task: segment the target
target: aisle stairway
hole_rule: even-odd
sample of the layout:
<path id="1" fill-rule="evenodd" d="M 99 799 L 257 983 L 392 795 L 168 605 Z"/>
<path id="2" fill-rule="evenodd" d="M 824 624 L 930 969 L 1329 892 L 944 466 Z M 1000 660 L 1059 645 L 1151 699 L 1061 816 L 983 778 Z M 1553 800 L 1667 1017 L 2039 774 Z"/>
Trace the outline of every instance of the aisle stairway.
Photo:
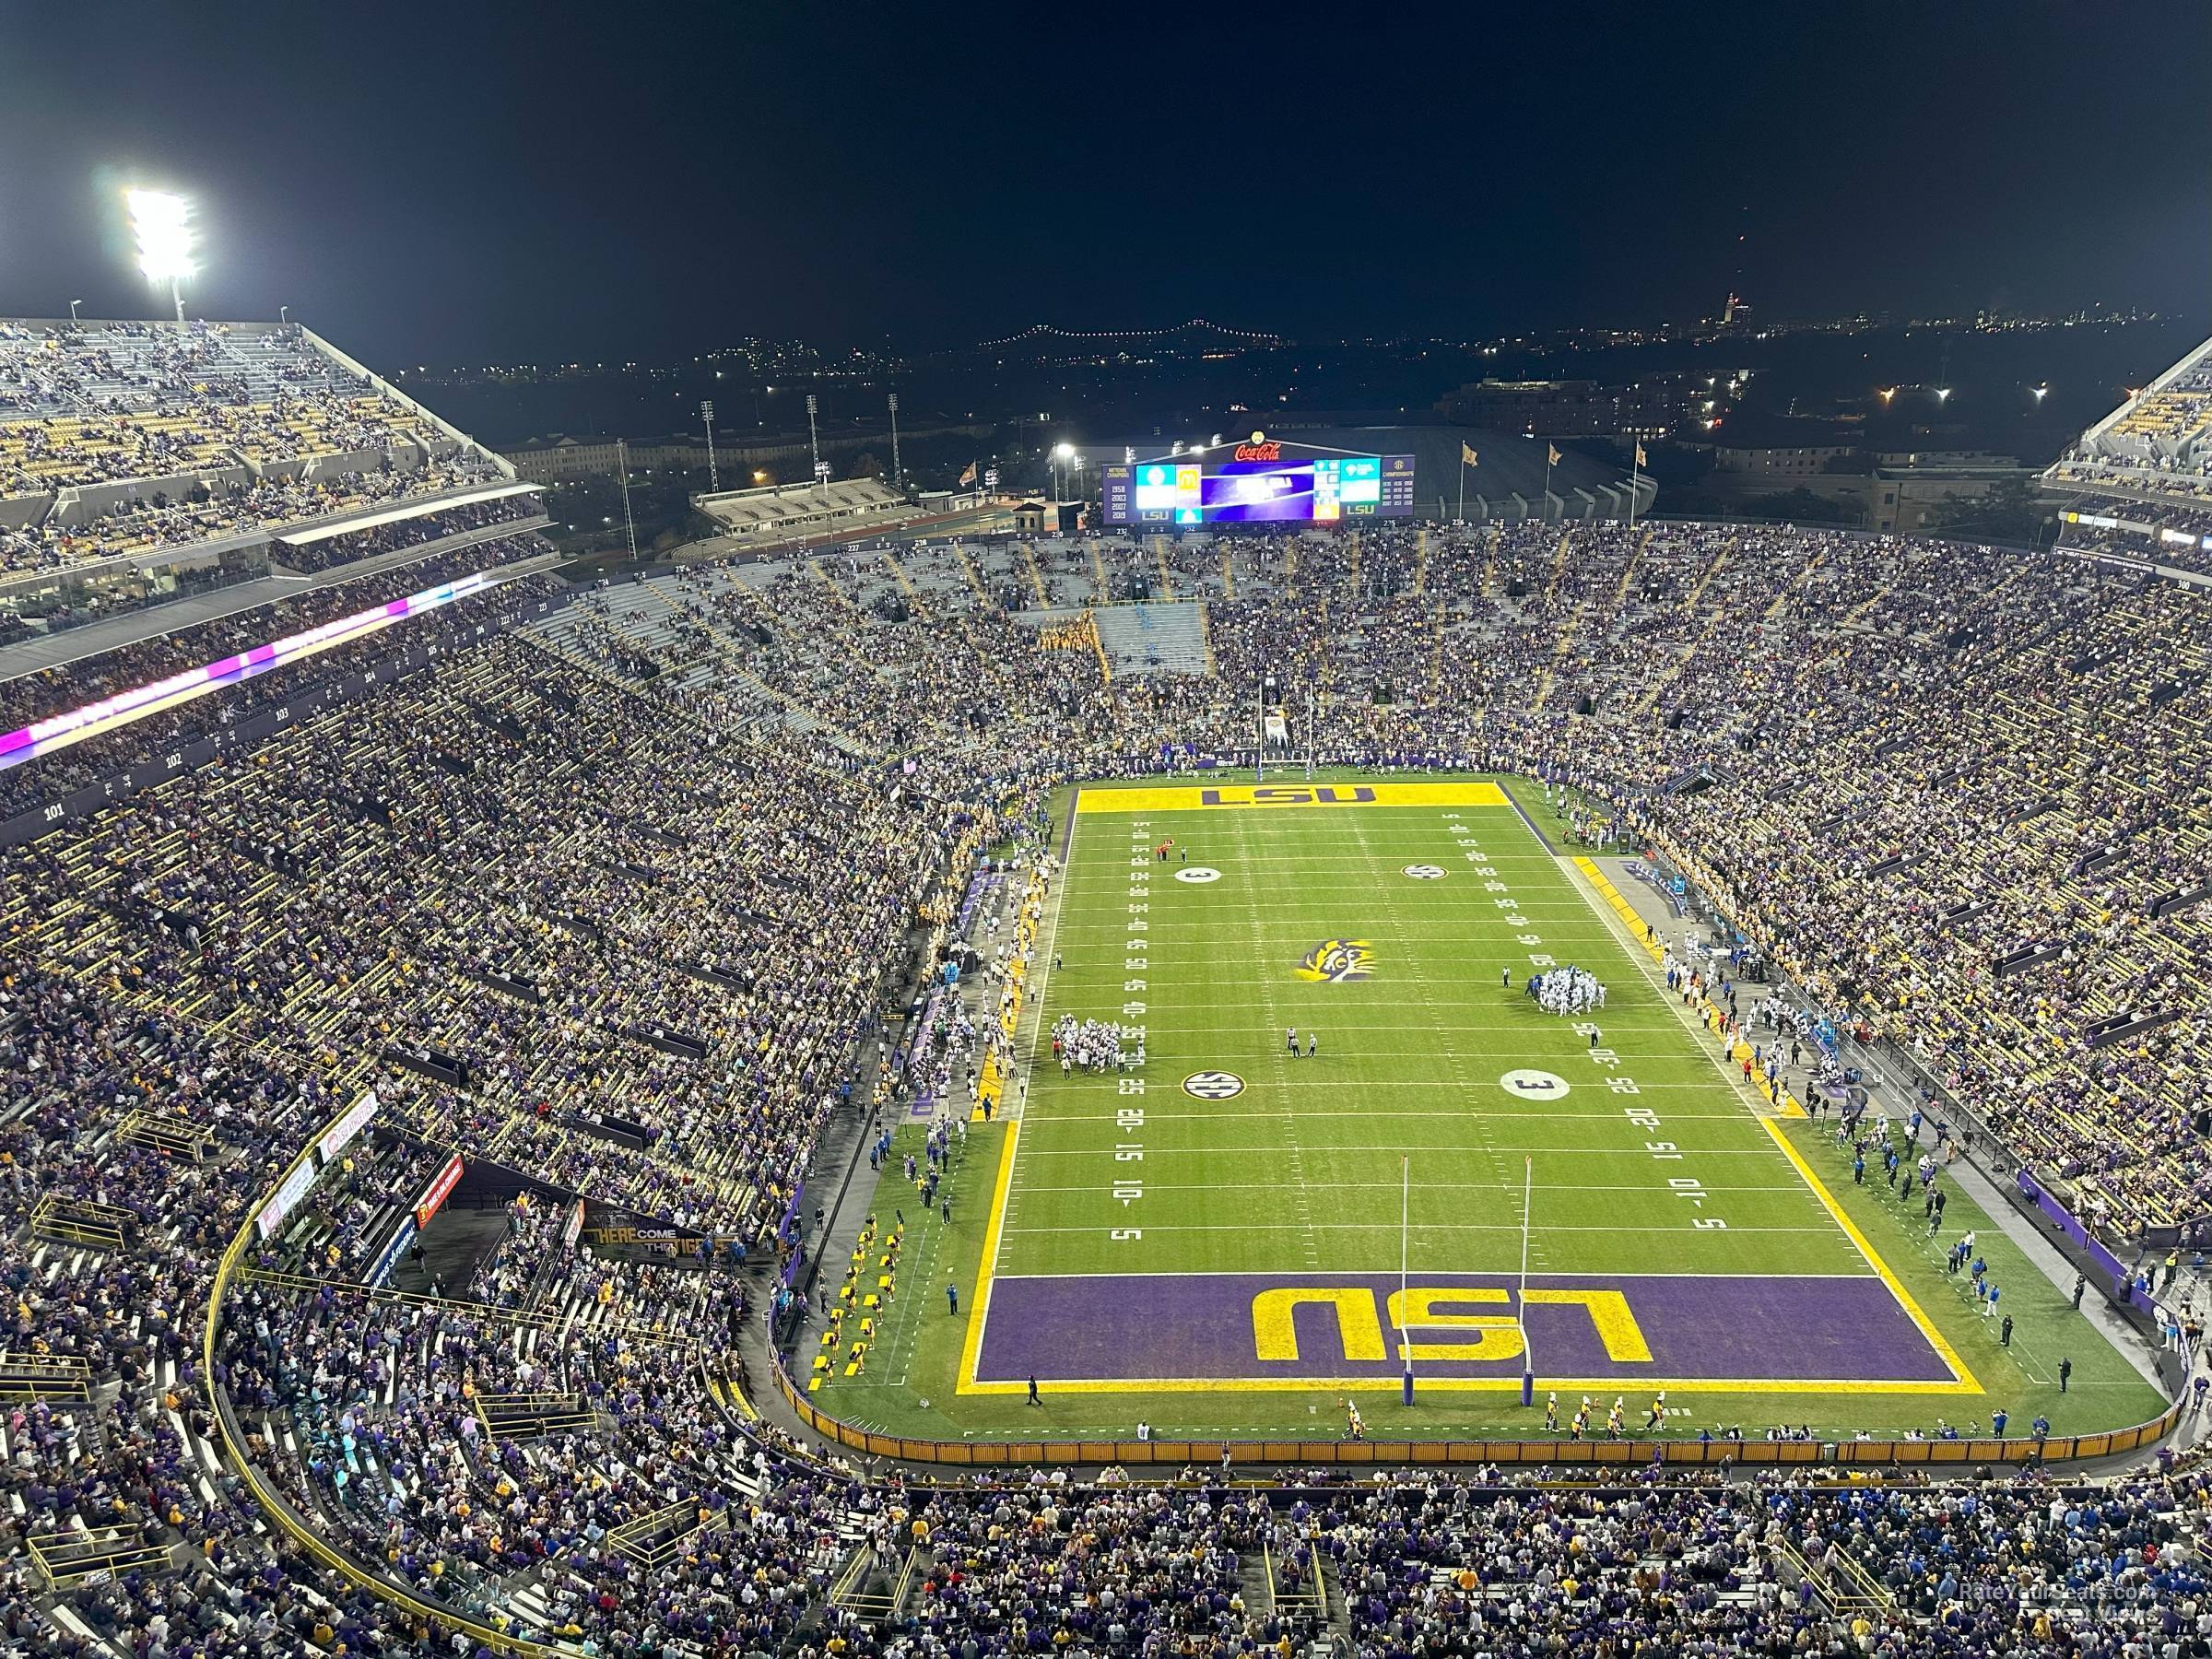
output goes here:
<path id="1" fill-rule="evenodd" d="M 1211 671 L 1206 647 L 1202 604 L 1172 603 L 1101 606 L 1094 612 L 1100 641 L 1115 676 L 1153 673 L 1207 676 Z"/>

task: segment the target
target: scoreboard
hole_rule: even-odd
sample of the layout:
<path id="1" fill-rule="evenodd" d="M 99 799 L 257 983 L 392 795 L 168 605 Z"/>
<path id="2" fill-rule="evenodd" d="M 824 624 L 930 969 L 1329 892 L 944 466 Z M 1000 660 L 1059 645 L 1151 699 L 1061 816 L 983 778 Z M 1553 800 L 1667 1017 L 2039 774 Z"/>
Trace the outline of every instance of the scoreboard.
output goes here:
<path id="1" fill-rule="evenodd" d="M 1241 522 L 1334 523 L 1371 517 L 1411 518 L 1415 510 L 1414 457 L 1328 453 L 1289 454 L 1279 441 L 1237 444 L 1227 462 L 1198 454 L 1103 467 L 1103 522 L 1110 525 L 1173 525 Z"/>

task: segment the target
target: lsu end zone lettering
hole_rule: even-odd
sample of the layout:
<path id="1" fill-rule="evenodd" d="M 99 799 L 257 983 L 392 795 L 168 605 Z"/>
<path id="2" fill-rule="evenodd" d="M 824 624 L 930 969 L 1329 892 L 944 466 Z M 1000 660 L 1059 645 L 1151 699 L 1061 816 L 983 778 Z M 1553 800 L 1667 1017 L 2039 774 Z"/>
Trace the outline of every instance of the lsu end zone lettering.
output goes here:
<path id="1" fill-rule="evenodd" d="M 1508 806 L 1512 804 L 1499 785 L 1488 782 L 1378 782 L 1359 783 L 1230 784 L 1163 787 L 1085 789 L 1078 794 L 1076 810 L 1080 815 L 1282 808 Z"/>
<path id="2" fill-rule="evenodd" d="M 1947 1347 L 1935 1345 L 1877 1275 L 1794 1278 L 1770 1275 L 1570 1276 L 1424 1275 L 1406 1285 L 1396 1274 L 1229 1274 L 998 1276 L 989 1284 L 990 1308 L 978 1342 L 972 1323 L 958 1393 L 1020 1393 L 1030 1378 L 1074 1392 L 1219 1392 L 1394 1386 L 1406 1363 L 1416 1364 L 1425 1386 L 1451 1391 L 1516 1390 L 1526 1357 L 1539 1354 L 1545 1385 L 1818 1394 L 1980 1394 L 1982 1386 Z"/>

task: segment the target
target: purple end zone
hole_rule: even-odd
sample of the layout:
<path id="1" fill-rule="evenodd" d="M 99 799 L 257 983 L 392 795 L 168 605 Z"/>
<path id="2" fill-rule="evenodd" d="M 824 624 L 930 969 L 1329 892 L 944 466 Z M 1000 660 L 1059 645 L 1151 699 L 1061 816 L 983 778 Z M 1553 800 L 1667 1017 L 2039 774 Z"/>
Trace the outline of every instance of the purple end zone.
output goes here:
<path id="1" fill-rule="evenodd" d="M 1396 1276 L 1314 1273 L 1300 1275 L 1223 1274 L 997 1277 L 991 1286 L 976 1382 L 1182 1381 L 1369 1377 L 1394 1383 L 1401 1370 L 1388 1308 Z M 1632 1333 L 1615 1316 L 1615 1351 L 1610 1353 L 1589 1305 L 1531 1300 L 1523 1320 L 1541 1376 L 1712 1383 L 1769 1380 L 1902 1384 L 1954 1382 L 1950 1369 L 1886 1286 L 1877 1277 L 1627 1277 L 1532 1275 L 1530 1291 L 1609 1291 L 1623 1298 Z M 1503 1299 L 1463 1301 L 1432 1293 L 1433 1314 L 1511 1317 L 1517 1312 L 1513 1277 L 1424 1273 L 1412 1281 L 1416 1292 L 1486 1288 Z M 1296 1355 L 1262 1359 L 1254 1303 L 1267 1292 L 1363 1290 L 1340 1307 L 1326 1300 L 1301 1300 L 1288 1312 Z M 1524 1360 L 1516 1350 L 1493 1360 L 1418 1359 L 1416 1371 L 1431 1377 L 1519 1377 Z M 1415 1346 L 1465 1343 L 1477 1335 L 1463 1326 L 1412 1326 Z M 1347 1359 L 1347 1337 L 1372 1347 L 1379 1330 L 1381 1358 Z M 1285 1298 L 1271 1300 L 1276 1347 L 1281 1348 Z M 1637 1337 L 1651 1358 L 1618 1357 Z"/>

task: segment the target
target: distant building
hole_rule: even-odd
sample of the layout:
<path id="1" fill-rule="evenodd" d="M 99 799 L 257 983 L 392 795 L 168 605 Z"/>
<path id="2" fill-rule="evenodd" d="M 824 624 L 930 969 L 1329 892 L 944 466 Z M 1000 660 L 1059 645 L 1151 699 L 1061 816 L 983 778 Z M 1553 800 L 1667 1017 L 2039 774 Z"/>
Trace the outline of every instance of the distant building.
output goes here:
<path id="1" fill-rule="evenodd" d="M 594 476 L 614 476 L 621 469 L 616 438 L 556 434 L 506 450 L 519 477 L 533 482 L 550 483 Z M 783 478 L 806 478 L 813 453 L 804 435 L 761 442 L 715 444 L 713 456 L 724 484 L 735 488 L 748 482 L 753 470 L 765 469 Z M 684 437 L 629 443 L 627 453 L 630 475 L 665 470 L 708 476 L 708 449 L 699 438 Z M 871 431 L 822 437 L 818 446 L 824 457 L 868 450 L 886 460 L 890 453 L 888 434 Z M 986 437 L 992 429 L 982 423 L 922 426 L 904 433 L 910 444 L 920 439 L 951 435 L 977 438 Z"/>
<path id="2" fill-rule="evenodd" d="M 524 459 L 516 461 L 517 475 L 534 482 L 550 483 L 594 476 L 615 476 L 621 468 L 621 452 L 615 438 L 562 436 L 518 446 L 514 453 Z M 709 473 L 708 453 L 704 444 L 692 440 L 673 441 L 631 443 L 627 446 L 628 466 L 632 477 L 664 470 L 696 472 L 703 477 Z M 748 467 L 768 451 L 717 445 L 715 459 L 724 469 Z M 805 443 L 778 446 L 777 453 L 806 453 Z"/>
<path id="3" fill-rule="evenodd" d="M 1025 535 L 1055 535 L 1073 533 L 1080 528 L 1083 504 L 1075 502 L 1047 502 L 1031 500 L 1018 503 L 1012 512 L 1016 534 Z"/>
<path id="4" fill-rule="evenodd" d="M 1588 380 L 1483 381 L 1465 384 L 1437 401 L 1435 408 L 1445 419 L 1459 424 L 1538 437 L 1605 436 L 1657 438 L 1666 434 L 1688 417 L 1690 398 L 1686 379 L 1667 375 L 1620 387 L 1603 387 Z"/>
<path id="5" fill-rule="evenodd" d="M 1904 451 L 1888 450 L 1876 452 L 1872 459 L 1878 467 L 1891 470 L 1999 469 L 2018 469 L 2021 465 L 2018 457 L 1976 450 L 1924 449 Z"/>
<path id="6" fill-rule="evenodd" d="M 1825 495 L 1834 487 L 1842 487 L 1837 498 L 1861 500 L 1867 512 L 1867 528 L 1885 533 L 1914 533 L 1928 529 L 1930 521 L 1954 503 L 1981 499 L 2006 484 L 2023 482 L 2033 477 L 2032 471 L 2001 456 L 1994 465 L 1943 468 L 1878 469 L 1869 477 L 1841 477 L 1821 480 L 1817 488 Z"/>
<path id="7" fill-rule="evenodd" d="M 614 438 L 561 436 L 545 442 L 534 442 L 516 447 L 512 453 L 517 475 L 532 482 L 549 483 L 594 475 L 614 475 L 621 469 L 618 443 Z M 631 454 L 631 466 L 642 468 L 634 450 Z"/>
<path id="8" fill-rule="evenodd" d="M 1782 491 L 1796 490 L 1858 510 L 1865 528 L 1884 533 L 1918 533 L 1951 504 L 1982 497 L 2006 483 L 2025 480 L 2032 475 L 2013 457 L 1971 451 L 1863 451 L 1849 432 L 1807 420 L 1766 424 L 1754 443 L 1738 437 L 1714 447 L 1715 467 L 1700 483 L 1734 511 Z"/>
<path id="9" fill-rule="evenodd" d="M 1809 444 L 1750 445 L 1725 442 L 1714 445 L 1715 469 L 1720 472 L 1793 477 L 1823 473 L 1832 462 L 1857 454 L 1857 446 L 1850 441 Z"/>

